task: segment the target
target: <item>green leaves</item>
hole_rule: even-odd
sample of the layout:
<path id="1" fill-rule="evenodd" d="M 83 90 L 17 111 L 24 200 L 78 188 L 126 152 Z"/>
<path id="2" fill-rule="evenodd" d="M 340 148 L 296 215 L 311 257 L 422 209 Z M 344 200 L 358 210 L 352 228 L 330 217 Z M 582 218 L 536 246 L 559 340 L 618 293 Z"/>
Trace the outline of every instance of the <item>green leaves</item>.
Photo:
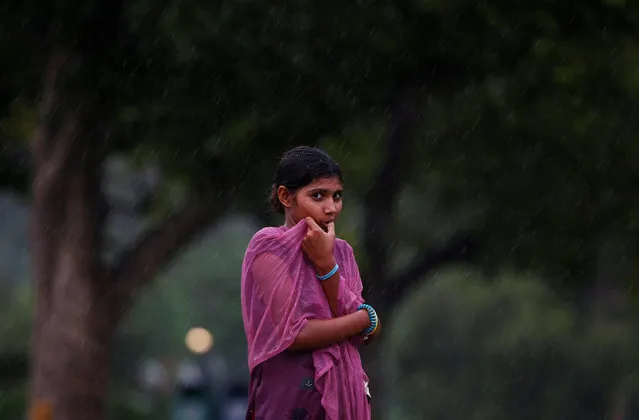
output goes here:
<path id="1" fill-rule="evenodd" d="M 251 211 L 261 207 L 278 154 L 294 144 L 322 144 L 343 163 L 350 191 L 366 191 L 382 154 L 376 144 L 387 134 L 387 107 L 401 85 L 414 84 L 424 123 L 415 139 L 405 203 L 399 205 L 396 233 L 408 239 L 408 248 L 420 247 L 446 234 L 426 229 L 428 240 L 402 221 L 418 219 L 416 209 L 429 207 L 432 220 L 455 211 L 454 223 L 471 224 L 489 231 L 491 259 L 528 263 L 547 259 L 557 272 L 578 269 L 599 231 L 637 225 L 632 181 L 639 177 L 634 167 L 639 151 L 634 140 L 639 129 L 634 119 L 639 81 L 636 43 L 639 14 L 636 7 L 618 2 L 528 2 L 523 13 L 508 2 L 370 0 L 340 3 L 302 1 L 286 4 L 264 1 L 135 1 L 126 3 L 118 22 L 121 28 L 105 50 L 85 50 L 86 61 L 99 63 L 83 88 L 89 93 L 100 87 L 108 91 L 114 108 L 110 152 L 126 152 L 142 163 L 156 165 L 186 191 L 209 192 L 217 186 L 231 192 L 236 208 Z M 44 18 L 38 2 L 4 4 L 0 34 L 0 101 L 3 140 L 28 137 L 34 123 L 33 112 L 47 47 L 66 42 L 72 34 L 97 35 L 91 24 L 103 3 L 54 2 L 49 8 L 64 31 L 46 39 L 53 27 L 35 25 Z M 28 36 L 12 42 L 24 23 Z"/>
<path id="2" fill-rule="evenodd" d="M 494 277 L 486 277 L 472 270 L 459 268 L 438 272 L 434 279 L 411 296 L 404 307 L 398 312 L 389 331 L 385 358 L 390 361 L 387 371 L 394 376 L 393 396 L 403 408 L 402 418 L 499 419 L 519 418 L 527 419 L 602 418 L 612 402 L 607 390 L 625 380 L 627 373 L 633 371 L 631 357 L 635 338 L 629 317 L 626 322 L 603 318 L 590 319 L 566 306 L 541 282 L 534 277 L 503 272 Z M 587 405 L 591 389 L 605 396 L 601 404 Z"/>

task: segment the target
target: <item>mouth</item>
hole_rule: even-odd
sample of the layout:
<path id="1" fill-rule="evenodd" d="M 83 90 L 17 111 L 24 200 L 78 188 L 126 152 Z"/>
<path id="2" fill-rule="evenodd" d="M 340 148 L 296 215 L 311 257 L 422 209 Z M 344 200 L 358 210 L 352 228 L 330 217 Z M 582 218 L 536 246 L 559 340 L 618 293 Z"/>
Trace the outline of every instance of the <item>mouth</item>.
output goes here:
<path id="1" fill-rule="evenodd" d="M 334 223 L 335 221 L 334 219 L 330 219 L 332 220 L 324 221 L 319 223 L 320 227 L 326 232 L 328 231 L 328 224 L 330 223 Z"/>

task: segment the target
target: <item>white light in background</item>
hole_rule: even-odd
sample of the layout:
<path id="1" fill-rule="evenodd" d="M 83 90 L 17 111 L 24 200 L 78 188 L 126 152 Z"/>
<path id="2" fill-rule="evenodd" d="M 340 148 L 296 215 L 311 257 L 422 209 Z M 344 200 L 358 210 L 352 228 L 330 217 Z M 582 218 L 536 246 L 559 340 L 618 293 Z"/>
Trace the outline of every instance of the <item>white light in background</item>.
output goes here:
<path id="1" fill-rule="evenodd" d="M 178 383 L 182 386 L 197 386 L 201 384 L 204 380 L 204 373 L 200 367 L 195 363 L 191 361 L 183 361 L 178 367 L 176 376 Z"/>
<path id="2" fill-rule="evenodd" d="M 203 354 L 209 351 L 213 346 L 213 337 L 211 333 L 207 330 L 203 328 L 198 327 L 194 327 L 189 330 L 186 336 L 186 345 L 189 350 L 193 353 L 198 354 Z"/>
<path id="3" fill-rule="evenodd" d="M 144 361 L 138 374 L 144 388 L 148 391 L 158 391 L 169 387 L 170 381 L 170 375 L 166 368 L 159 360 L 149 359 Z"/>

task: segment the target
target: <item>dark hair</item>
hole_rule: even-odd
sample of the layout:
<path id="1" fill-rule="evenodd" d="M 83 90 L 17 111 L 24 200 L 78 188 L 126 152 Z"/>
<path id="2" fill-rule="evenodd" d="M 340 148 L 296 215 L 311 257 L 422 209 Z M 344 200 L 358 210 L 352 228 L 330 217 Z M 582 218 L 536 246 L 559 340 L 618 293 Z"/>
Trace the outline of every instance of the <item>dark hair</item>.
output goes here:
<path id="1" fill-rule="evenodd" d="M 291 193 L 295 193 L 299 189 L 311 183 L 316 179 L 323 178 L 338 177 L 341 183 L 343 181 L 341 169 L 337 162 L 324 151 L 318 148 L 306 146 L 299 146 L 288 151 L 280 158 L 271 192 L 270 203 L 273 211 L 281 213 L 284 213 L 284 207 L 278 198 L 277 191 L 280 186 L 285 186 Z"/>

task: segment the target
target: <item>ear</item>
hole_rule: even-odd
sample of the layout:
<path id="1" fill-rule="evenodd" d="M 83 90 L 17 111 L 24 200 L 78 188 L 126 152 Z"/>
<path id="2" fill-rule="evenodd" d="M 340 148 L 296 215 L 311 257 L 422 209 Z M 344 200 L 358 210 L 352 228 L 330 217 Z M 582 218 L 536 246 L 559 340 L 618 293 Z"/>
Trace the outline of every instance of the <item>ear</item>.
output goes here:
<path id="1" fill-rule="evenodd" d="M 294 195 L 284 186 L 280 185 L 277 190 L 277 196 L 279 200 L 285 208 L 291 208 L 293 203 L 294 197 Z"/>

